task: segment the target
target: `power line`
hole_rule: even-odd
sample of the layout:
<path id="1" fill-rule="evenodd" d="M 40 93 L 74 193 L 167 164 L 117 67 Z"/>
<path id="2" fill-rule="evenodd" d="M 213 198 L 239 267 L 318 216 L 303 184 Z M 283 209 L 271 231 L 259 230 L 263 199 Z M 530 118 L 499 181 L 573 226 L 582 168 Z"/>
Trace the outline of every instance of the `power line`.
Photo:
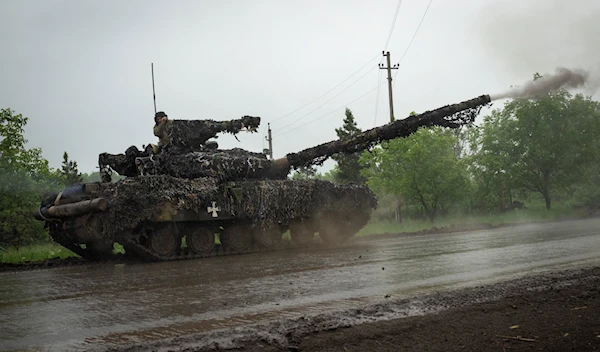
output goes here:
<path id="1" fill-rule="evenodd" d="M 430 0 L 424 13 L 420 21 L 418 26 L 413 35 L 408 45 L 403 54 L 398 62 L 398 66 L 400 64 L 406 55 L 412 44 L 423 22 L 428 11 L 433 0 Z"/>
<path id="2" fill-rule="evenodd" d="M 377 68 L 378 67 L 373 67 L 372 69 L 368 71 L 358 79 L 341 91 L 331 98 L 314 109 L 288 124 L 278 129 L 281 131 L 299 121 L 305 117 L 311 114 L 334 99 L 340 95 L 355 84 L 361 80 L 367 75 Z"/>
<path id="3" fill-rule="evenodd" d="M 277 135 L 278 136 L 276 136 L 272 138 L 276 138 L 296 130 L 320 119 L 330 115 L 344 108 L 348 105 L 353 103 L 366 96 L 380 87 L 380 86 L 384 84 L 382 83 L 370 90 L 365 93 L 357 98 L 349 102 L 338 108 L 333 110 L 328 113 L 310 121 L 306 123 L 296 127 L 290 130 Z"/>
<path id="4" fill-rule="evenodd" d="M 398 62 L 398 66 L 399 68 L 400 64 L 406 55 L 412 44 L 424 20 L 428 11 L 433 0 L 430 0 L 424 13 L 420 21 L 418 26 L 413 35 L 408 45 L 403 54 Z M 399 69 L 394 77 L 393 88 L 395 90 L 396 76 L 400 70 Z"/>
<path id="5" fill-rule="evenodd" d="M 340 86 L 366 67 L 372 63 L 378 56 L 379 58 L 379 54 L 378 54 L 370 60 L 364 65 L 359 69 L 344 80 L 317 98 L 303 105 L 295 110 L 291 112 L 281 116 L 269 122 L 271 122 L 271 123 L 275 122 L 295 113 L 309 105 L 317 101 L 325 96 Z"/>
<path id="6" fill-rule="evenodd" d="M 284 135 L 318 120 L 331 114 L 341 109 L 345 106 L 354 102 L 362 98 L 377 89 L 375 123 L 377 117 L 379 93 L 381 85 L 381 74 L 379 74 L 378 82 L 377 86 L 361 96 L 339 108 L 306 123 L 291 129 L 272 138 L 275 138 Z M 376 56 L 346 79 L 319 97 L 295 110 L 270 122 L 275 122 L 296 112 L 320 99 L 347 81 L 376 59 Z M 433 0 L 430 0 L 417 28 L 414 33 L 408 45 L 397 64 L 398 67 L 403 60 L 411 46 L 418 32 L 419 31 Z M 310 112 L 302 116 L 296 120 L 285 126 L 280 129 L 281 130 L 286 128 L 312 113 L 331 101 L 367 75 L 371 70 L 368 71 L 368 72 L 329 100 L 319 106 Z M 403 0 L 399 0 L 396 9 L 392 23 L 385 46 L 386 49 L 391 39 L 399 11 Z M 394 81 L 398 73 L 398 70 L 394 76 Z M 395 88 L 395 81 L 393 85 Z"/>
<path id="7" fill-rule="evenodd" d="M 385 45 L 383 49 L 384 51 L 388 49 L 387 48 L 391 39 L 395 25 L 400 8 L 401 4 L 402 4 L 402 0 L 399 0 L 397 4 L 396 10 L 394 16 L 391 26 Z"/>

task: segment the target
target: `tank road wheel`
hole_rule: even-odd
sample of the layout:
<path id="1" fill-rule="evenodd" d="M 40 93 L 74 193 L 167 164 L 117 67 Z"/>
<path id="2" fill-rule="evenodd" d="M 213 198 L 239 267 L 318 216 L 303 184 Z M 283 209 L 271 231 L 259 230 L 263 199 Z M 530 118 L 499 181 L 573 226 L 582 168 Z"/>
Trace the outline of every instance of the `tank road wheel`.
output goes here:
<path id="1" fill-rule="evenodd" d="M 207 227 L 203 226 L 199 226 L 187 225 L 189 226 L 186 230 L 186 242 L 187 246 L 191 249 L 194 254 L 208 254 L 214 249 L 215 245 L 215 237 L 214 232 Z"/>
<path id="2" fill-rule="evenodd" d="M 252 240 L 252 232 L 251 228 L 247 225 L 235 224 L 230 226 L 226 227 L 221 237 L 221 241 L 225 248 L 237 252 L 241 252 L 245 251 L 250 247 Z"/>
<path id="3" fill-rule="evenodd" d="M 157 226 L 153 228 L 150 234 L 148 244 L 150 249 L 155 253 L 159 255 L 164 257 L 168 257 L 175 256 L 179 248 L 180 241 L 178 240 L 178 236 L 176 232 L 175 227 L 171 224 L 165 224 L 167 225 Z"/>
<path id="4" fill-rule="evenodd" d="M 293 243 L 298 246 L 305 246 L 313 242 L 314 236 L 314 230 L 312 224 L 309 220 L 293 220 L 290 226 L 290 233 Z"/>
<path id="5" fill-rule="evenodd" d="M 344 219 L 344 218 L 333 213 L 329 213 L 323 215 L 319 220 L 318 230 L 320 238 L 327 244 L 335 246 L 340 245 L 353 235 L 353 233 L 350 228 L 349 220 Z"/>
<path id="6" fill-rule="evenodd" d="M 273 227 L 265 230 L 264 231 L 259 228 L 256 228 L 253 233 L 253 237 L 256 242 L 265 248 L 270 249 L 276 248 L 281 242 L 283 233 L 278 227 Z"/>

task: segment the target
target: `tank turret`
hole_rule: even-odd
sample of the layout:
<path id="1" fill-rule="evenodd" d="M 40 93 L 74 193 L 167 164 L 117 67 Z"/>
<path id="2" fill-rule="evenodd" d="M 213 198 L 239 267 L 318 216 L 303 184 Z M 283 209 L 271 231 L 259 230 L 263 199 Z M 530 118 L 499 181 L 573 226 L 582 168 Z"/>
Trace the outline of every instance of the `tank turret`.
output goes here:
<path id="1" fill-rule="evenodd" d="M 246 115 L 238 119 L 222 121 L 208 120 L 170 120 L 166 122 L 165 129 L 167 139 L 164 149 L 170 150 L 176 153 L 180 153 L 209 150 L 214 148 L 207 146 L 207 142 L 212 138 L 217 138 L 218 133 L 229 133 L 235 135 L 241 131 L 256 132 L 260 124 L 260 117 L 250 116 Z"/>
<path id="2" fill-rule="evenodd" d="M 341 185 L 322 180 L 292 180 L 287 177 L 293 168 L 318 164 L 335 153 L 352 153 L 367 149 L 383 141 L 408 136 L 424 126 L 439 126 L 455 128 L 472 123 L 482 107 L 490 102 L 490 96 L 484 95 L 458 104 L 450 105 L 368 130 L 348 138 L 321 144 L 271 161 L 265 154 L 238 149 L 222 150 L 208 145 L 210 139 L 223 132 L 237 133 L 243 130 L 256 131 L 261 118 L 246 116 L 237 120 L 219 122 L 211 120 L 172 120 L 168 128 L 168 141 L 157 155 L 147 148 L 142 152 L 133 147 L 122 154 L 100 154 L 99 161 L 102 171 L 114 170 L 128 177 L 116 182 L 100 182 L 73 186 L 45 198 L 34 215 L 38 220 L 45 221 L 54 240 L 87 259 L 103 259 L 110 255 L 115 243 L 120 243 L 128 253 L 146 260 L 189 259 L 278 249 L 287 246 L 299 247 L 318 244 L 341 245 L 366 225 L 377 204 L 376 197 L 367 186 L 349 183 Z M 290 232 L 291 242 L 282 243 L 282 234 Z"/>
<path id="3" fill-rule="evenodd" d="M 260 124 L 260 117 L 246 115 L 238 119 L 219 121 L 209 119 L 203 120 L 182 120 L 178 119 L 166 121 L 161 129 L 165 136 L 160 151 L 171 154 L 182 154 L 190 152 L 197 152 L 214 150 L 218 148 L 218 144 L 210 138 L 217 138 L 219 133 L 230 133 L 234 135 L 242 131 L 256 132 Z M 99 167 L 104 180 L 108 182 L 110 178 L 110 168 L 121 175 L 130 177 L 138 175 L 139 161 L 136 165 L 136 158 L 149 158 L 155 154 L 154 150 L 148 146 L 141 152 L 137 147 L 133 146 L 126 150 L 124 154 L 100 153 L 99 158 Z"/>
<path id="4" fill-rule="evenodd" d="M 333 141 L 315 146 L 296 153 L 291 153 L 281 158 L 270 161 L 264 154 L 245 151 L 240 149 L 192 152 L 187 154 L 167 153 L 152 157 L 140 158 L 136 159 L 136 167 L 140 175 L 154 175 L 163 174 L 185 178 L 214 177 L 222 181 L 229 181 L 239 179 L 285 179 L 291 170 L 303 166 L 319 164 L 332 155 L 339 153 L 351 153 L 364 150 L 383 141 L 408 136 L 423 126 L 438 126 L 456 128 L 471 123 L 482 106 L 490 102 L 489 95 L 485 95 L 460 103 L 446 106 L 402 119 L 363 132 L 346 139 Z"/>

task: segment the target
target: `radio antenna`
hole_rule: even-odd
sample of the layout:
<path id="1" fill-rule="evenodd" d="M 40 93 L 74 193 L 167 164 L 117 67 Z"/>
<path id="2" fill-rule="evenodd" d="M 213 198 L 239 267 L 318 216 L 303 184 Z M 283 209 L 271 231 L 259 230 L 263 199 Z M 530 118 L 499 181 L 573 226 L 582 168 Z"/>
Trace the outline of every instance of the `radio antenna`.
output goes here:
<path id="1" fill-rule="evenodd" d="M 155 91 L 154 76 L 153 63 L 151 63 L 152 77 L 152 87 L 153 91 L 154 107 L 155 115 L 157 111 L 156 106 L 156 98 Z"/>

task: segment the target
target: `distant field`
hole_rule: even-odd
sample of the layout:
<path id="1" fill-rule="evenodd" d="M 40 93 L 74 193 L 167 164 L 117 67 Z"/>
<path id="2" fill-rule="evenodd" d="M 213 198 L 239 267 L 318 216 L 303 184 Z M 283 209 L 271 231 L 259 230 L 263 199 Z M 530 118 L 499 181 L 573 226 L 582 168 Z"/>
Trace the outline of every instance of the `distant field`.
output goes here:
<path id="1" fill-rule="evenodd" d="M 415 232 L 428 229 L 435 227 L 439 228 L 454 225 L 489 224 L 494 226 L 504 224 L 514 224 L 525 223 L 535 221 L 547 221 L 581 217 L 584 215 L 575 211 L 558 208 L 553 210 L 539 209 L 524 209 L 511 211 L 500 215 L 496 215 L 457 217 L 445 217 L 437 219 L 433 222 L 427 221 L 407 219 L 402 222 L 376 221 L 369 222 L 364 228 L 360 230 L 357 236 L 366 236 L 372 234 L 408 232 Z"/>

